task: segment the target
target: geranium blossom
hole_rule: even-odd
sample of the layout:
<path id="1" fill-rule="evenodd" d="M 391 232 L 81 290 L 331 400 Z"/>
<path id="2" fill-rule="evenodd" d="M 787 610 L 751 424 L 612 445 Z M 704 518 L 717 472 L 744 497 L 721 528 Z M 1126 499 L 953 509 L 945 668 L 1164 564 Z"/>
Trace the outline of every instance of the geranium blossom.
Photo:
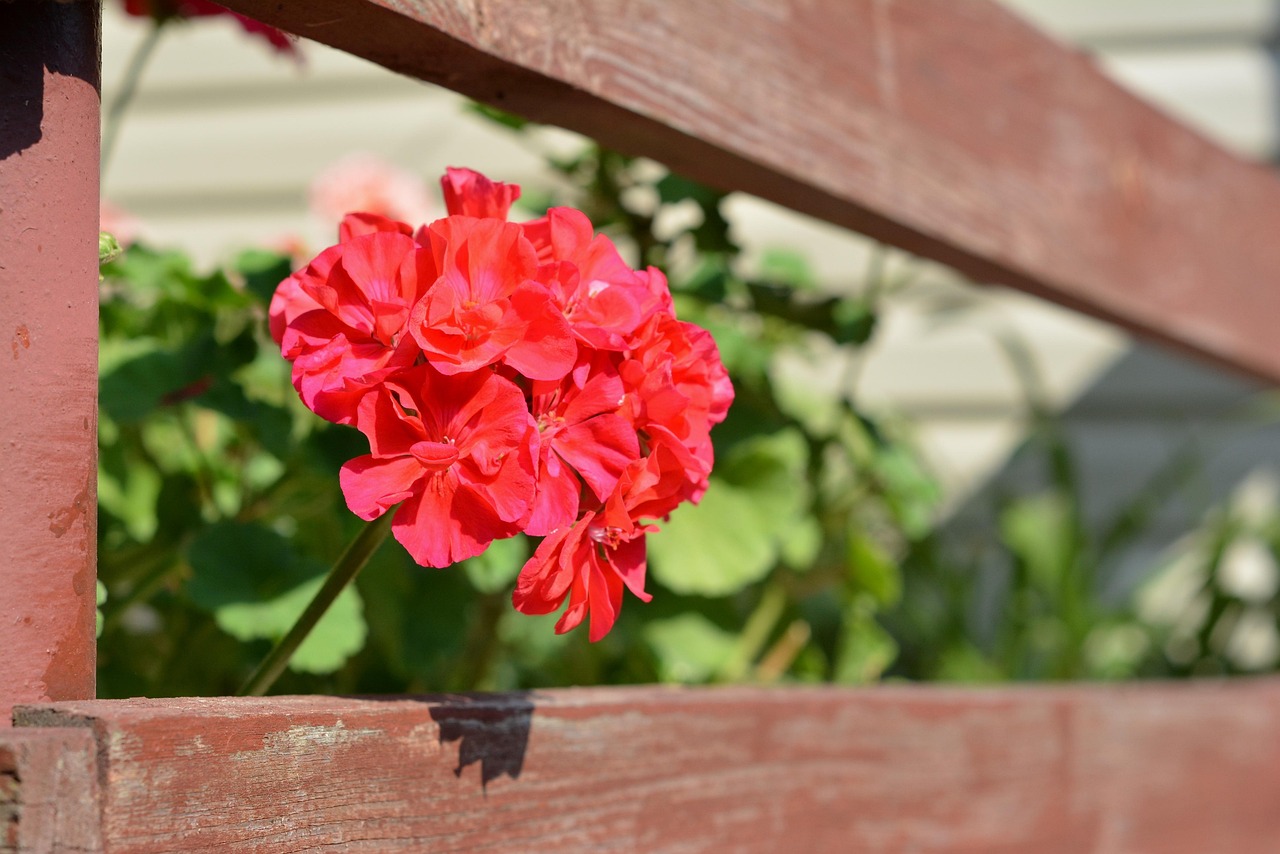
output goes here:
<path id="1" fill-rule="evenodd" d="M 328 250 L 281 286 L 271 309 L 284 355 L 293 361 L 293 382 L 304 402 L 319 415 L 337 423 L 352 423 L 362 395 L 397 368 L 410 366 L 419 355 L 403 331 L 412 306 L 437 275 L 432 258 L 407 235 L 396 231 L 376 231 L 358 235 Z"/>
<path id="2" fill-rule="evenodd" d="M 579 340 L 596 349 L 621 350 L 626 348 L 628 339 L 640 325 L 662 306 L 649 285 L 649 273 L 632 270 L 622 259 L 613 243 L 605 235 L 595 235 L 590 222 L 580 211 L 567 208 L 552 208 L 545 217 L 524 225 L 524 231 L 544 265 L 540 273 Z M 667 289 L 663 279 L 662 292 Z"/>
<path id="3" fill-rule="evenodd" d="M 446 373 L 473 371 L 501 361 L 530 379 L 558 380 L 571 370 L 578 352 L 566 319 L 553 303 L 548 288 L 534 280 L 537 268 L 533 249 L 517 225 L 490 218 L 452 216 L 432 224 L 424 236 L 441 267 L 440 279 L 414 307 L 409 327 L 427 360 Z"/>
<path id="4" fill-rule="evenodd" d="M 647 602 L 645 539 L 683 501 L 697 501 L 705 491 L 714 458 L 709 430 L 723 419 L 734 393 L 710 334 L 676 319 L 665 278 L 658 269 L 633 270 L 578 210 L 556 208 L 529 224 L 506 221 L 520 189 L 465 169 L 449 169 L 442 182 L 448 216 L 417 226 L 375 210 L 348 212 L 338 229 L 339 241 L 280 284 L 269 311 L 271 333 L 293 364 L 293 382 L 306 406 L 331 421 L 356 426 L 369 440 L 370 452 L 343 465 L 339 479 L 349 508 L 365 520 L 393 511 L 392 531 L 418 563 L 439 568 L 479 554 L 494 540 L 522 532 L 543 539 L 520 573 L 512 602 L 523 613 L 540 614 L 566 608 L 555 628 L 561 633 L 587 621 L 590 641 L 600 640 L 616 622 L 626 590 Z"/>
<path id="5" fill-rule="evenodd" d="M 621 609 L 623 590 L 628 589 L 638 598 L 647 602 L 652 598 L 644 589 L 647 564 L 644 535 L 658 531 L 657 526 L 644 520 L 667 516 L 684 497 L 685 485 L 677 467 L 670 465 L 670 446 L 660 441 L 652 454 L 631 463 L 602 507 L 586 511 L 578 521 L 547 536 L 521 571 L 513 598 L 516 609 L 526 614 L 553 613 L 568 599 L 568 607 L 556 625 L 557 634 L 572 630 L 590 614 L 589 640 L 597 641 L 610 631 Z"/>
<path id="6" fill-rule="evenodd" d="M 713 451 L 710 439 L 710 428 L 723 420 L 733 399 L 733 389 L 710 334 L 692 324 L 679 321 L 672 314 L 658 313 L 649 322 L 637 345 L 620 367 L 620 373 L 630 390 L 625 411 L 637 430 L 648 433 L 665 432 L 678 439 L 697 460 L 700 474 L 690 467 L 689 477 L 702 485 L 694 494 L 700 498 L 713 463 Z"/>
<path id="7" fill-rule="evenodd" d="M 529 511 L 535 489 L 530 436 L 534 428 L 521 391 L 513 383 L 489 371 L 451 377 L 440 374 L 427 364 L 397 374 L 361 401 L 357 425 L 370 441 L 371 453 L 348 462 L 341 470 L 341 486 L 349 507 L 363 519 L 373 519 L 401 503 L 393 522 L 393 535 L 419 563 L 441 568 L 481 553 L 492 540 L 516 534 Z"/>
<path id="8" fill-rule="evenodd" d="M 623 383 L 609 360 L 596 360 L 594 364 L 585 363 L 560 382 L 536 381 L 531 386 L 532 413 L 540 433 L 537 494 L 526 532 L 535 535 L 544 535 L 573 522 L 578 512 L 583 482 L 598 500 L 603 501 L 613 490 L 626 466 L 640 456 L 637 434 L 625 418 L 618 414 L 623 397 Z"/>

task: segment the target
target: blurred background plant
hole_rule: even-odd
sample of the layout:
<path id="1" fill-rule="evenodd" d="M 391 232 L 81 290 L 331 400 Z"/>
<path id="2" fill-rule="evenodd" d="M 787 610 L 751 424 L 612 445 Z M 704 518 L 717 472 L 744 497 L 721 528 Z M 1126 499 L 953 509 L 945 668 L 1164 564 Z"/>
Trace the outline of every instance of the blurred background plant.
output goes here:
<path id="1" fill-rule="evenodd" d="M 724 212 L 724 195 L 644 162 L 590 144 L 572 156 L 547 155 L 560 180 L 550 189 L 527 186 L 519 215 L 536 216 L 553 202 L 581 208 L 637 262 L 666 270 L 681 317 L 712 330 L 738 391 L 737 403 L 716 433 L 717 469 L 702 504 L 678 511 L 650 541 L 651 605 L 629 602 L 613 632 L 599 644 L 551 631 L 555 619 L 515 614 L 509 594 L 531 544 L 517 537 L 449 571 L 419 568 L 394 542 L 384 546 L 299 651 L 276 691 L 354 693 L 499 689 L 638 682 L 804 681 L 861 684 L 891 678 L 985 681 L 1227 673 L 1274 668 L 1280 654 L 1276 559 L 1280 521 L 1265 482 L 1221 508 L 1203 501 L 1203 523 L 1175 550 L 1113 585 L 1108 572 L 1172 493 L 1195 494 L 1202 456 L 1191 442 L 1104 520 L 1090 519 L 1079 484 L 1079 455 L 1047 403 L 1035 359 L 1015 330 L 989 330 L 1019 380 L 1032 433 L 1019 453 L 1034 473 L 1029 488 L 989 495 L 977 538 L 959 533 L 904 420 L 861 403 L 859 374 L 888 302 L 911 290 L 914 270 L 879 253 L 834 284 L 820 283 L 802 254 L 778 248 L 747 262 Z M 271 292 L 302 258 L 274 249 L 250 248 L 214 270 L 200 270 L 184 252 L 135 242 L 102 266 L 99 560 L 103 585 L 99 696 L 229 695 L 298 616 L 328 567 L 362 524 L 343 505 L 336 474 L 342 462 L 367 450 L 358 432 L 319 421 L 300 405 L 264 320 Z M 355 197 L 422 209 L 431 203 L 410 177 L 353 159 L 316 184 L 319 208 L 349 188 Z M 971 323 L 960 306 L 938 305 L 937 323 Z M 474 108 L 518 135 L 529 129 L 515 117 Z M 366 194 L 345 186 L 358 173 L 377 177 Z"/>

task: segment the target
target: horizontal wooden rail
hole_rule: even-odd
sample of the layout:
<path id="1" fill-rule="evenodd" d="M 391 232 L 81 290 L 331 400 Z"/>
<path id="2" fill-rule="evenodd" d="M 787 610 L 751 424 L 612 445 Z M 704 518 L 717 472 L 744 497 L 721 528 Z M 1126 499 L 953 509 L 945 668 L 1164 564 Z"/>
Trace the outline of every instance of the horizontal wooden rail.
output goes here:
<path id="1" fill-rule="evenodd" d="M 17 725 L 90 728 L 99 748 L 104 843 L 109 850 L 137 852 L 254 850 L 258 852 L 431 850 L 826 851 L 1052 851 L 1273 852 L 1280 832 L 1280 680 L 975 690 L 903 687 L 869 689 L 651 688 L 575 689 L 519 694 L 362 700 L 326 697 L 96 701 L 19 708 Z"/>
<path id="2" fill-rule="evenodd" d="M 1279 313 L 1280 181 L 1269 169 L 1236 158 L 1137 99 L 1103 76 L 1087 58 L 1049 39 L 1005 9 L 985 0 L 753 0 L 672 3 L 665 0 L 570 0 L 534 4 L 519 0 L 226 0 L 235 10 L 524 116 L 582 132 L 624 151 L 651 156 L 685 174 L 723 188 L 747 191 L 956 267 L 976 279 L 1015 286 L 1274 381 L 1280 380 L 1280 340 L 1273 331 Z"/>

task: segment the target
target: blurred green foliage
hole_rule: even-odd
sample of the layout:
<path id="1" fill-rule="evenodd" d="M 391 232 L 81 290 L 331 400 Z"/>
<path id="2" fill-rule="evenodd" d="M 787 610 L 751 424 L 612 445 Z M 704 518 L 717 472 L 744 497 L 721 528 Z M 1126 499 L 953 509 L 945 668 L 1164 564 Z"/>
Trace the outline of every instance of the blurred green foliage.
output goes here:
<path id="1" fill-rule="evenodd" d="M 1135 496 L 1102 533 L 1084 524 L 1072 450 L 1038 398 L 1033 366 L 1013 338 L 1003 343 L 1026 382 L 1034 432 L 1026 452 L 1043 455 L 1046 478 L 1034 494 L 998 497 L 990 534 L 981 553 L 960 548 L 937 523 L 941 492 L 914 449 L 905 426 L 861 406 L 854 381 L 860 357 L 876 333 L 885 300 L 905 283 L 889 275 L 881 252 L 840 291 L 823 290 L 802 256 L 779 249 L 747 266 L 722 210 L 723 194 L 608 150 L 590 145 L 572 159 L 552 161 L 568 190 L 532 206 L 534 215 L 552 201 L 580 207 L 638 261 L 667 271 L 680 316 L 712 331 L 734 379 L 738 400 L 716 433 L 717 466 L 702 504 L 680 509 L 649 539 L 651 605 L 629 599 L 612 634 L 593 646 L 582 632 L 556 637 L 553 616 L 534 618 L 516 614 L 509 603 L 514 579 L 534 544 L 522 537 L 494 544 L 487 554 L 445 571 L 419 568 L 390 540 L 297 654 L 276 692 L 420 692 L 642 682 L 793 681 L 863 684 L 890 676 L 968 681 L 1040 678 L 1119 678 L 1145 674 L 1235 671 L 1226 622 L 1277 607 L 1275 590 L 1251 599 L 1218 582 L 1224 554 L 1243 530 L 1273 554 L 1280 536 L 1276 518 L 1243 526 L 1228 515 L 1210 520 L 1198 545 L 1199 565 L 1185 602 L 1152 617 L 1133 596 L 1109 604 L 1099 591 L 1098 567 L 1143 532 L 1155 500 L 1183 484 L 1191 463 L 1182 455 Z M 106 697 L 231 694 L 302 610 L 321 577 L 362 524 L 344 507 L 336 476 L 343 461 L 367 451 L 360 433 L 320 421 L 298 403 L 285 363 L 266 331 L 266 305 L 292 262 L 279 254 L 253 249 L 213 272 L 198 271 L 183 253 L 136 244 L 102 267 L 99 512 L 101 611 L 99 695 Z M 520 133 L 521 121 L 498 117 Z"/>

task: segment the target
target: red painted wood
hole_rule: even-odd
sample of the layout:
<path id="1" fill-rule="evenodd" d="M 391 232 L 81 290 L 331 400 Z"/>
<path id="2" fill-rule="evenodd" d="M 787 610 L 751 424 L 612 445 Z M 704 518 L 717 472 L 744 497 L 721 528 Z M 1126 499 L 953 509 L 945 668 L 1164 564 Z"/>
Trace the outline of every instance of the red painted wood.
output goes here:
<path id="1" fill-rule="evenodd" d="M 258 852 L 440 850 L 810 851 L 1021 852 L 1274 852 L 1280 839 L 1280 680 L 966 690 L 938 687 L 723 689 L 622 688 L 561 690 L 528 694 L 367 700 L 326 697 L 97 701 L 17 710 L 19 724 L 85 726 L 95 733 L 103 766 L 104 840 L 110 849 L 135 852 L 253 850 Z"/>
<path id="2" fill-rule="evenodd" d="M 671 3 L 664 0 L 275 0 L 226 0 L 237 11 L 520 114 L 586 133 L 626 152 L 649 155 L 694 178 L 725 188 L 745 190 L 957 267 L 974 278 L 1021 288 L 1271 380 L 1280 379 L 1280 341 L 1272 330 L 1280 309 L 1280 289 L 1266 286 L 1280 266 L 1280 181 L 1268 168 L 1241 161 L 1122 90 L 1100 74 L 1087 58 L 1047 38 L 995 3 L 978 0 L 752 0 Z"/>
<path id="3" fill-rule="evenodd" d="M 94 696 L 97 315 L 98 73 L 99 6 L 92 2 L 0 2 L 0 224 L 0 485 L 0 726 L 6 726 L 13 703 L 50 699 L 76 699 Z"/>
<path id="4" fill-rule="evenodd" d="M 88 854 L 102 851 L 96 748 L 92 735 L 84 730 L 64 729 L 7 729 L 0 732 L 0 854 L 49 854 L 53 852 L 78 852 Z"/>

